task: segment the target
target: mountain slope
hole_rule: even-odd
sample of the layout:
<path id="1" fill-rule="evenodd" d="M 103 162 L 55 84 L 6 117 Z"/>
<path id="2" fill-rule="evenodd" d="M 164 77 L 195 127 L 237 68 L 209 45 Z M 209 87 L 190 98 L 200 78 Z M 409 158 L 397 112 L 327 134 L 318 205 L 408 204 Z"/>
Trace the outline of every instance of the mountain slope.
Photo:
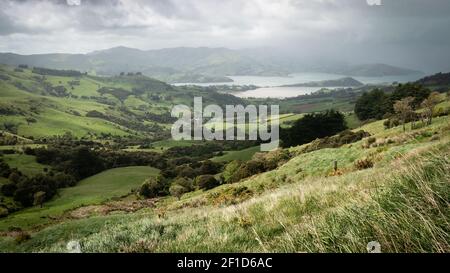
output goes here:
<path id="1" fill-rule="evenodd" d="M 74 69 L 84 71 L 94 72 L 100 75 L 117 75 L 122 72 L 141 72 L 145 74 L 165 81 L 178 82 L 189 80 L 193 82 L 200 82 L 209 80 L 222 81 L 228 81 L 224 76 L 237 75 L 280 76 L 286 76 L 291 73 L 300 72 L 325 72 L 353 76 L 389 76 L 415 74 L 417 71 L 382 64 L 346 65 L 306 63 L 298 56 L 284 56 L 281 52 L 269 53 L 264 51 L 234 50 L 223 48 L 189 48 L 185 47 L 154 50 L 142 50 L 124 47 L 118 47 L 85 54 L 53 54 L 31 55 L 27 56 L 9 53 L 0 53 L 0 63 L 12 65 L 27 64 L 31 66 L 39 66 L 60 69 Z"/>

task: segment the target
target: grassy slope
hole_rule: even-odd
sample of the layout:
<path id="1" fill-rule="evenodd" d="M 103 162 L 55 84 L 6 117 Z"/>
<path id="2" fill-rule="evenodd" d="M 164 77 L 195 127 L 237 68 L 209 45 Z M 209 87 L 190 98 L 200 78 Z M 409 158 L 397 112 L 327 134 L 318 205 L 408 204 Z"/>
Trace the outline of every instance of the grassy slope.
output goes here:
<path id="1" fill-rule="evenodd" d="M 158 210 L 166 210 L 167 218 L 159 219 L 152 210 L 122 216 L 114 215 L 71 221 L 49 227 L 33 235 L 31 240 L 19 246 L 12 245 L 12 239 L 3 239 L 4 249 L 14 249 L 18 251 L 42 250 L 47 251 L 64 251 L 67 240 L 74 239 L 81 240 L 85 251 L 208 251 L 244 251 L 253 252 L 278 251 L 365 252 L 366 243 L 373 240 L 381 241 L 383 251 L 449 251 L 448 210 L 448 176 L 450 144 L 449 134 L 450 126 L 448 117 L 436 118 L 433 125 L 419 130 L 427 136 L 410 137 L 406 143 L 395 143 L 376 148 L 362 149 L 361 142 L 335 149 L 327 149 L 299 155 L 276 170 L 252 177 L 240 183 L 225 185 L 204 193 L 200 191 L 186 194 L 179 202 L 172 198 L 166 198 L 160 201 Z M 409 134 L 403 134 L 400 127 L 384 131 L 381 121 L 366 125 L 362 128 L 370 132 L 378 139 Z M 353 166 L 353 160 L 372 155 L 376 163 L 374 168 L 358 171 Z M 338 160 L 343 176 L 329 176 L 333 160 Z M 431 142 L 431 136 L 435 131 L 441 140 Z M 292 151 L 297 151 L 302 147 L 295 147 Z"/>
<path id="2" fill-rule="evenodd" d="M 6 163 L 12 168 L 16 168 L 20 171 L 26 175 L 31 176 L 41 173 L 43 173 L 44 168 L 46 168 L 50 169 L 50 167 L 36 162 L 35 156 L 22 154 L 12 154 L 8 155 L 8 154 L 2 156 Z"/>
<path id="3" fill-rule="evenodd" d="M 225 154 L 224 155 L 212 158 L 212 161 L 220 162 L 227 161 L 239 160 L 246 161 L 251 159 L 255 153 L 260 152 L 260 146 L 256 146 L 254 147 L 253 147 L 238 151 L 231 151 L 225 152 Z"/>
<path id="4" fill-rule="evenodd" d="M 68 210 L 87 205 L 98 204 L 113 197 L 119 197 L 128 194 L 133 189 L 141 185 L 146 178 L 158 175 L 158 170 L 150 167 L 126 167 L 109 170 L 88 178 L 80 182 L 74 187 L 60 190 L 59 195 L 55 197 L 52 201 L 45 203 L 43 208 L 35 207 L 23 210 L 13 214 L 9 217 L 0 221 L 0 230 L 6 231 L 10 226 L 26 228 L 33 226 L 45 224 L 50 221 L 49 217 L 57 217 Z"/>
<path id="5" fill-rule="evenodd" d="M 111 123 L 103 120 L 83 117 L 88 111 L 95 110 L 102 112 L 106 112 L 106 105 L 100 104 L 93 101 L 88 101 L 79 99 L 67 98 L 45 97 L 38 94 L 30 93 L 23 91 L 8 83 L 0 81 L 0 96 L 2 105 L 8 105 L 15 108 L 19 106 L 27 115 L 0 116 L 0 123 L 7 122 L 13 122 L 19 125 L 18 134 L 26 136 L 42 137 L 50 135 L 61 135 L 66 132 L 70 132 L 77 137 L 82 137 L 89 133 L 109 133 L 117 135 L 127 135 L 123 127 Z M 28 125 L 25 118 L 30 116 L 36 118 L 37 122 Z M 39 113 L 37 114 L 28 111 L 30 106 L 34 106 L 39 107 Z M 97 89 L 83 89 L 92 94 Z M 82 116 L 73 115 L 70 111 L 75 111 L 81 114 Z M 74 79 L 66 77 L 56 77 L 59 78 L 65 78 L 65 82 Z M 26 83 L 30 79 L 22 79 L 19 80 Z M 83 84 L 85 79 L 80 80 Z"/>

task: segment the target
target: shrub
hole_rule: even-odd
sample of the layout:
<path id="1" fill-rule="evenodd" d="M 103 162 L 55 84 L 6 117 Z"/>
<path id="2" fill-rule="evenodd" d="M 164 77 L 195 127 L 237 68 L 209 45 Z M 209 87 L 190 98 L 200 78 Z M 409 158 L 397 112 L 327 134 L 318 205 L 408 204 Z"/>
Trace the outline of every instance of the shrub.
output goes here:
<path id="1" fill-rule="evenodd" d="M 371 137 L 367 139 L 367 143 L 370 145 L 376 142 L 376 138 L 375 137 Z"/>
<path id="2" fill-rule="evenodd" d="M 42 209 L 43 204 L 45 201 L 46 192 L 41 191 L 37 191 L 39 192 L 34 193 L 33 197 L 34 201 L 33 200 L 33 205 L 37 206 L 38 204 Z"/>
<path id="3" fill-rule="evenodd" d="M 1 207 L 0 208 L 0 218 L 2 218 L 8 216 L 9 212 L 7 208 Z"/>
<path id="4" fill-rule="evenodd" d="M 30 234 L 24 231 L 20 231 L 15 237 L 14 241 L 18 244 L 20 244 L 30 239 L 31 239 L 31 238 Z"/>
<path id="5" fill-rule="evenodd" d="M 240 181 L 241 180 L 251 176 L 265 171 L 265 165 L 264 161 L 256 160 L 251 160 L 247 162 L 242 164 L 238 169 L 232 176 L 229 181 L 231 183 Z"/>
<path id="6" fill-rule="evenodd" d="M 27 147 L 24 149 L 24 153 L 27 155 L 35 155 L 34 149 L 30 148 L 31 147 Z"/>
<path id="7" fill-rule="evenodd" d="M 196 178 L 195 183 L 198 188 L 204 190 L 209 190 L 214 188 L 220 185 L 219 181 L 212 175 L 201 175 Z"/>
<path id="8" fill-rule="evenodd" d="M 58 188 L 70 187 L 75 186 L 76 182 L 77 182 L 75 178 L 72 176 L 68 174 L 62 173 L 56 173 L 58 174 L 54 175 L 54 179 L 56 183 Z"/>
<path id="9" fill-rule="evenodd" d="M 56 183 L 53 177 L 41 174 L 39 174 L 29 179 L 24 179 L 17 184 L 17 189 L 14 194 L 14 200 L 21 203 L 25 207 L 33 205 L 34 199 L 34 194 L 40 191 L 45 192 L 45 195 L 43 201 L 47 201 L 53 197 L 56 193 L 57 188 Z"/>
<path id="10" fill-rule="evenodd" d="M 13 170 L 10 174 L 8 178 L 12 183 L 18 183 L 20 180 L 22 176 L 20 172 L 17 170 Z"/>
<path id="11" fill-rule="evenodd" d="M 314 140 L 313 142 L 301 150 L 301 153 L 309 152 L 326 148 L 337 148 L 347 144 L 353 143 L 371 135 L 367 131 L 361 130 L 357 132 L 354 132 L 350 130 L 346 130 L 346 131 L 334 136 Z"/>
<path id="12" fill-rule="evenodd" d="M 230 183 L 234 174 L 236 173 L 240 166 L 241 166 L 242 162 L 235 160 L 226 165 L 222 174 L 224 182 L 226 183 Z"/>
<path id="13" fill-rule="evenodd" d="M 196 174 L 195 170 L 191 167 L 187 165 L 183 165 L 176 168 L 176 174 L 177 172 L 178 176 L 183 177 L 193 178 L 197 175 Z"/>
<path id="14" fill-rule="evenodd" d="M 440 107 L 438 109 L 434 111 L 433 116 L 434 117 L 438 117 L 445 116 L 449 115 L 450 111 L 450 108 L 446 108 Z"/>
<path id="15" fill-rule="evenodd" d="M 364 159 L 359 160 L 355 162 L 355 167 L 357 170 L 361 170 L 371 168 L 375 165 L 374 164 L 372 160 L 368 158 L 364 158 Z"/>
<path id="16" fill-rule="evenodd" d="M 173 181 L 173 184 L 176 184 L 182 186 L 188 190 L 189 191 L 190 191 L 194 190 L 194 186 L 191 179 L 184 177 L 179 177 Z"/>
<path id="17" fill-rule="evenodd" d="M 209 160 L 205 160 L 207 161 L 202 162 L 201 166 L 198 168 L 197 173 L 201 175 L 208 175 L 217 174 L 219 171 L 220 173 L 221 165 L 221 164 L 213 162 Z"/>
<path id="18" fill-rule="evenodd" d="M 169 190 L 170 194 L 175 197 L 179 199 L 180 199 L 182 195 L 190 191 L 189 189 L 181 185 L 177 184 L 172 184 L 172 185 Z"/>
<path id="19" fill-rule="evenodd" d="M 17 188 L 16 184 L 12 183 L 8 183 L 1 186 L 1 191 L 3 195 L 8 197 L 12 197 L 17 189 Z"/>
<path id="20" fill-rule="evenodd" d="M 142 184 L 138 194 L 146 198 L 154 198 L 158 196 L 165 195 L 164 192 L 164 186 L 161 180 L 162 179 L 154 178 L 153 177 L 148 179 Z"/>
<path id="21" fill-rule="evenodd" d="M 246 200 L 247 200 L 253 196 L 254 192 L 247 187 L 245 186 L 239 186 L 237 187 L 229 188 L 222 190 L 224 191 L 217 192 L 213 192 L 208 195 L 208 200 L 209 198 L 211 202 L 216 205 L 228 205 L 240 203 Z"/>

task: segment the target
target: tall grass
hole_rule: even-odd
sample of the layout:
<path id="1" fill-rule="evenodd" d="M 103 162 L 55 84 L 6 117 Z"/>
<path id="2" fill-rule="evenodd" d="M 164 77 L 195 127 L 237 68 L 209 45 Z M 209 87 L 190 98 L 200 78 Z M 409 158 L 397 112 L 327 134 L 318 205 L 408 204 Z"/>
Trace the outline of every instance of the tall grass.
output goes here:
<path id="1" fill-rule="evenodd" d="M 309 249 L 310 251 L 357 252 L 365 251 L 365 247 L 369 241 L 378 241 L 381 245 L 383 252 L 450 252 L 450 246 L 450 171 L 450 161 L 447 153 L 432 153 L 419 157 L 416 162 L 408 164 L 402 173 L 391 178 L 389 184 L 375 192 L 371 200 L 366 203 L 351 206 L 331 212 L 313 227 L 313 232 L 302 234 L 303 230 L 296 231 L 293 242 L 294 249 Z M 310 240 L 314 233 L 316 240 Z"/>
<path id="2" fill-rule="evenodd" d="M 450 252 L 449 202 L 450 198 L 450 172 L 449 148 L 447 144 L 439 150 L 434 150 L 397 160 L 392 166 L 364 170 L 346 174 L 342 176 L 321 178 L 311 177 L 255 197 L 238 205 L 219 208 L 215 207 L 186 208 L 169 212 L 165 218 L 159 218 L 151 214 L 135 220 L 129 220 L 108 225 L 96 233 L 81 239 L 83 250 L 89 252 L 366 252 L 367 243 L 371 241 L 379 241 L 383 252 Z M 65 242 L 59 242 L 40 250 L 47 251 L 64 251 Z"/>

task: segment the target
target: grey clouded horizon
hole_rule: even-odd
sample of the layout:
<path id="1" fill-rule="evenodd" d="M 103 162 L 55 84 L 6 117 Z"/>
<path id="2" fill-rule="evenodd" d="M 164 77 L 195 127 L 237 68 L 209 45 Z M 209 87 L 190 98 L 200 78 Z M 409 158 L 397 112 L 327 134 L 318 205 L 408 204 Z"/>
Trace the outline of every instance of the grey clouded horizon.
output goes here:
<path id="1" fill-rule="evenodd" d="M 226 47 L 234 49 L 268 48 L 277 49 L 281 52 L 321 60 L 344 61 L 354 63 L 369 63 L 381 62 L 433 72 L 438 71 L 450 71 L 450 0 L 382 0 L 383 6 L 369 6 L 366 0 L 281 0 L 277 1 L 261 0 L 123 0 L 0 0 L 0 52 L 12 52 L 22 54 L 53 53 L 85 53 L 118 46 L 124 46 L 142 49 L 154 49 L 174 47 Z"/>

